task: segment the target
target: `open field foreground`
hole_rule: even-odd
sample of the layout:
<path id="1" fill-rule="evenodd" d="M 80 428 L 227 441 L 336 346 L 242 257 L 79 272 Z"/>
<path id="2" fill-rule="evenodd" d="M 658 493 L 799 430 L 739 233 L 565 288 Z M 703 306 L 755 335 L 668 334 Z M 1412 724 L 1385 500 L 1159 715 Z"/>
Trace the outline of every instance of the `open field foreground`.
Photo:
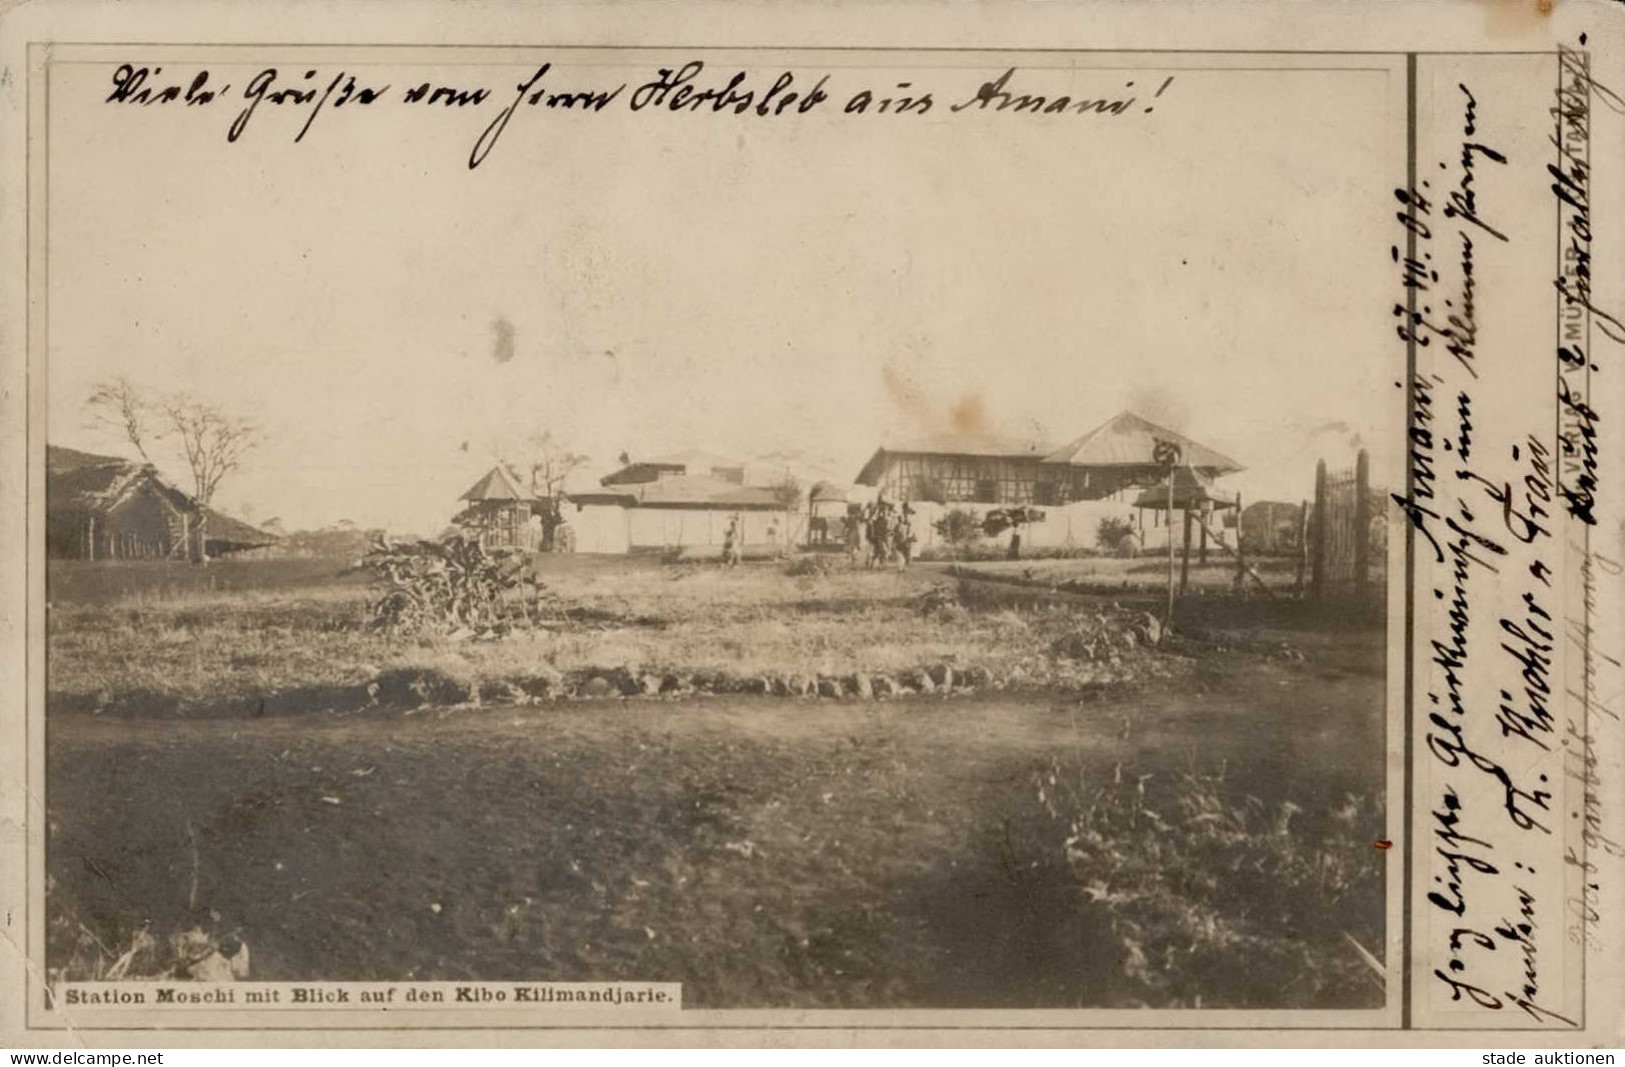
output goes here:
<path id="1" fill-rule="evenodd" d="M 1166 648 L 1090 645 L 1088 619 L 1140 606 L 1060 602 L 959 604 L 941 570 L 792 574 L 780 563 L 722 569 L 568 559 L 544 576 L 564 606 L 546 633 L 494 642 L 393 641 L 359 628 L 365 587 L 309 560 L 186 569 L 53 569 L 48 746 L 50 969 L 59 976 L 101 977 L 134 947 L 121 974 L 174 973 L 173 937 L 192 930 L 233 957 L 248 945 L 254 979 L 627 979 L 680 981 L 692 1007 L 1103 1006 L 1376 1007 L 1382 986 L 1356 946 L 1382 957 L 1384 863 L 1383 632 L 1294 602 L 1202 598 Z M 586 681 L 682 676 L 664 695 L 583 699 Z M 772 695 L 796 677 L 841 681 L 840 696 Z M 943 666 L 970 684 L 910 685 L 912 670 Z M 761 696 L 732 691 L 734 679 L 763 679 Z M 898 683 L 886 700 L 873 684 L 882 673 Z M 522 677 L 557 679 L 528 692 Z"/>

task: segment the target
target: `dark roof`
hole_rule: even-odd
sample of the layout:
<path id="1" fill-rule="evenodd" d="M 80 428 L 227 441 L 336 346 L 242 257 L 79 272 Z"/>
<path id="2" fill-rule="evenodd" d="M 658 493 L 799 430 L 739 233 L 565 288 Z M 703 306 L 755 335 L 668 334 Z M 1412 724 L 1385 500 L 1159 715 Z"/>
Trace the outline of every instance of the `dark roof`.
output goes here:
<path id="1" fill-rule="evenodd" d="M 157 493 L 177 509 L 196 513 L 200 510 L 191 497 L 164 480 L 153 465 L 118 457 L 93 454 L 63 447 L 47 445 L 47 510 L 52 513 L 75 512 L 106 513 L 144 488 Z M 278 535 L 260 529 L 210 508 L 201 508 L 206 519 L 205 538 L 211 543 L 241 547 L 268 545 L 280 540 Z"/>
<path id="2" fill-rule="evenodd" d="M 856 478 L 857 484 L 872 485 L 877 484 L 883 471 L 886 455 L 943 455 L 985 458 L 1040 459 L 1054 446 L 1041 440 L 986 433 L 950 433 L 902 440 L 879 447 Z"/>
<path id="3" fill-rule="evenodd" d="M 719 469 L 743 474 L 745 463 L 703 450 L 691 449 L 631 461 L 625 466 L 601 479 L 601 485 L 609 486 L 650 482 L 663 473 L 710 475 Z"/>
<path id="4" fill-rule="evenodd" d="M 527 501 L 532 498 L 517 486 L 511 476 L 500 465 L 494 467 L 458 499 L 474 502 L 493 501 Z"/>
<path id="5" fill-rule="evenodd" d="M 1242 470 L 1242 466 L 1224 455 L 1181 434 L 1151 422 L 1131 412 L 1124 411 L 1093 430 L 1046 455 L 1043 462 L 1082 467 L 1157 468 L 1153 450 L 1158 439 L 1176 441 L 1182 448 L 1181 462 L 1210 477 Z"/>
<path id="6" fill-rule="evenodd" d="M 1235 493 L 1213 488 L 1211 479 L 1187 467 L 1175 469 L 1173 509 L 1198 509 L 1207 503 L 1219 508 L 1235 507 L 1236 502 Z M 1135 507 L 1163 510 L 1168 509 L 1168 492 L 1166 479 L 1162 485 L 1145 488 L 1134 501 Z"/>
<path id="7" fill-rule="evenodd" d="M 256 547 L 273 544 L 282 539 L 278 536 L 210 508 L 203 508 L 206 519 L 204 528 L 205 540 L 210 544 L 234 546 L 240 548 Z"/>
<path id="8" fill-rule="evenodd" d="M 640 483 L 629 483 L 610 491 L 568 494 L 572 501 L 581 504 L 606 504 L 643 507 L 735 509 L 742 510 L 784 510 L 784 505 L 771 488 L 743 486 L 730 481 L 709 476 L 683 474 Z"/>
<path id="9" fill-rule="evenodd" d="M 109 511 L 142 489 L 149 487 L 163 496 L 177 509 L 192 510 L 191 498 L 164 481 L 153 466 L 124 458 L 94 454 L 47 445 L 47 509 L 48 513 Z"/>
<path id="10" fill-rule="evenodd" d="M 823 502 L 845 502 L 848 498 L 847 490 L 829 481 L 818 481 L 811 488 L 809 495 L 809 500 L 814 503 Z"/>

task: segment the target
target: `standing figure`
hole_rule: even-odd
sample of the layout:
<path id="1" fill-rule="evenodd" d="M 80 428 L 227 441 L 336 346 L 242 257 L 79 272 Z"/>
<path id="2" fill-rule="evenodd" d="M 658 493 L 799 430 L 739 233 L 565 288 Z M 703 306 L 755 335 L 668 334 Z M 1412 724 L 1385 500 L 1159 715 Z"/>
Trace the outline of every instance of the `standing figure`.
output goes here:
<path id="1" fill-rule="evenodd" d="M 870 537 L 872 552 L 872 564 L 877 567 L 882 567 L 890 562 L 892 550 L 892 520 L 890 503 L 881 498 L 876 504 L 870 531 Z"/>
<path id="2" fill-rule="evenodd" d="M 732 567 L 738 564 L 742 558 L 741 533 L 739 527 L 739 515 L 731 516 L 725 529 L 723 552 L 724 566 Z"/>
<path id="3" fill-rule="evenodd" d="M 862 546 L 862 517 L 858 505 L 850 505 L 843 520 L 844 530 L 844 544 L 851 563 L 855 565 L 859 559 Z"/>
<path id="4" fill-rule="evenodd" d="M 913 524 L 914 511 L 906 499 L 902 505 L 901 514 L 894 531 L 893 543 L 899 559 L 900 569 L 906 569 L 910 565 L 916 540 Z"/>

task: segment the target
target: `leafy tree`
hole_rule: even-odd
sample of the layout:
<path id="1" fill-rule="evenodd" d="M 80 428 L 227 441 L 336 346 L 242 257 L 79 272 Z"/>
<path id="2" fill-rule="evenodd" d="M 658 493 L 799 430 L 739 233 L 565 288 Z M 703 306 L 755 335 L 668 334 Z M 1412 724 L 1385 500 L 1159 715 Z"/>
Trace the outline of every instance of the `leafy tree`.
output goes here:
<path id="1" fill-rule="evenodd" d="M 1009 553 L 1009 559 L 1019 559 L 1020 547 L 1021 529 L 1031 523 L 1044 519 L 1044 511 L 1023 505 L 990 510 L 982 521 L 982 530 L 988 537 L 997 537 L 1007 529 L 1013 530 Z"/>
<path id="2" fill-rule="evenodd" d="M 549 430 L 529 435 L 519 445 L 498 456 L 507 468 L 524 472 L 521 482 L 528 482 L 528 491 L 533 499 L 532 510 L 540 519 L 542 527 L 542 548 L 549 551 L 554 548 L 556 532 L 564 522 L 564 487 L 570 475 L 591 462 L 590 456 L 573 450 Z"/>
<path id="3" fill-rule="evenodd" d="M 946 542 L 955 547 L 969 545 L 982 537 L 983 531 L 982 521 L 974 510 L 963 508 L 953 508 L 944 512 L 933 524 L 934 531 Z"/>
<path id="4" fill-rule="evenodd" d="M 799 480 L 787 472 L 784 476 L 771 486 L 772 493 L 782 509 L 789 511 L 796 510 L 799 506 L 803 496 L 802 486 Z"/>
<path id="5" fill-rule="evenodd" d="M 1097 546 L 1108 552 L 1116 553 L 1122 550 L 1124 541 L 1135 536 L 1133 521 L 1127 517 L 1105 516 L 1100 521 L 1097 527 L 1095 538 Z"/>

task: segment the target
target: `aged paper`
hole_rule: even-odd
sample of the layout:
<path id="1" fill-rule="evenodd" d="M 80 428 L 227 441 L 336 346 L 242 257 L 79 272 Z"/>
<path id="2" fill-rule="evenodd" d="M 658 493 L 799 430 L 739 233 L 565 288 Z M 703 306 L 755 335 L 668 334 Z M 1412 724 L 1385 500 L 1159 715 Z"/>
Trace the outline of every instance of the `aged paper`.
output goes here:
<path id="1" fill-rule="evenodd" d="M 384 9 L 148 3 L 17 6 L 3 24 L 5 563 L 5 1034 L 9 1044 L 928 1043 L 1618 1046 L 1622 914 L 1620 360 L 1625 351 L 1623 190 L 1625 22 L 1604 3 L 985 7 L 402 5 Z"/>

